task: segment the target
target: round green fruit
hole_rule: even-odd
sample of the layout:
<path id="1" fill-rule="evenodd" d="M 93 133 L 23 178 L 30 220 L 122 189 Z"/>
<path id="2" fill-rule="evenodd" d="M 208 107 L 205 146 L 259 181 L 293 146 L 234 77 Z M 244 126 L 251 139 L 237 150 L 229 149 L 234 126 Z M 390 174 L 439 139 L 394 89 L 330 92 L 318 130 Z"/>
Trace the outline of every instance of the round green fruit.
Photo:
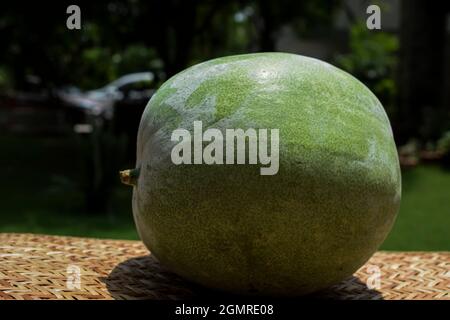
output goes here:
<path id="1" fill-rule="evenodd" d="M 300 295 L 323 289 L 350 276 L 369 259 L 385 239 L 393 224 L 399 207 L 401 194 L 401 177 L 396 149 L 390 124 L 382 105 L 370 90 L 349 74 L 327 63 L 303 56 L 281 53 L 259 53 L 219 58 L 193 66 L 170 78 L 151 99 L 141 119 L 138 136 L 136 169 L 123 175 L 125 181 L 133 185 L 133 213 L 140 237 L 155 257 L 171 270 L 187 279 L 205 286 L 236 293 L 270 295 Z M 259 163 L 230 164 L 226 159 L 226 129 L 253 129 L 257 132 L 279 132 L 279 163 L 276 171 L 263 175 L 261 169 L 270 165 Z M 175 130 L 182 129 L 192 135 L 191 143 L 195 145 L 194 121 L 201 121 L 203 133 L 210 128 L 223 134 L 223 162 L 210 164 L 183 149 L 183 155 L 190 159 L 180 164 L 173 160 L 173 152 L 180 142 L 173 139 Z M 209 142 L 204 139 L 200 142 L 204 152 Z M 276 149 L 266 140 L 269 149 Z M 264 141 L 259 140 L 258 151 Z"/>

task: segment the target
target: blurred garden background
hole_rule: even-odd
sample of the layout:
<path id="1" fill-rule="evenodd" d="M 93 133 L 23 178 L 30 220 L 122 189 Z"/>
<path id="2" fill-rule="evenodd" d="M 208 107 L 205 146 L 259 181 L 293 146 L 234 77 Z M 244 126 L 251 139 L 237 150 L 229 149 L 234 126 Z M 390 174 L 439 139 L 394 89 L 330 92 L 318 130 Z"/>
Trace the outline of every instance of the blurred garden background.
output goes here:
<path id="1" fill-rule="evenodd" d="M 363 0 L 241 0 L 219 1 L 193 0 L 124 0 L 23 2 L 19 1 L 2 1 L 0 10 L 0 232 L 25 232 L 124 239 L 137 239 L 131 211 L 131 189 L 120 184 L 117 171 L 134 165 L 135 157 L 135 140 L 140 116 L 149 98 L 165 79 L 191 65 L 212 58 L 234 54 L 267 51 L 291 52 L 325 60 L 349 72 L 367 85 L 381 100 L 391 120 L 402 165 L 403 193 L 401 209 L 394 229 L 381 249 L 394 250 L 450 250 L 450 4 L 443 1 L 403 0 L 367 1 Z M 81 8 L 81 30 L 68 30 L 66 7 L 75 3 Z M 366 28 L 367 6 L 377 4 L 381 10 L 381 31 Z"/>

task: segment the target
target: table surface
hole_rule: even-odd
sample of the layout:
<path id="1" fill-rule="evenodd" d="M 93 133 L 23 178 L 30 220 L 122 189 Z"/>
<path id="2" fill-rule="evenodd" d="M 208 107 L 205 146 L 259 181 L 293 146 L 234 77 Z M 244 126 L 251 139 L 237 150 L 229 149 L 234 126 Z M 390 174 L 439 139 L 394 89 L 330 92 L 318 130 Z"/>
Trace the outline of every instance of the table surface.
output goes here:
<path id="1" fill-rule="evenodd" d="M 188 283 L 161 266 L 140 241 L 113 240 L 26 234 L 0 233 L 0 299 L 140 299 L 173 300 L 229 296 Z M 322 292 L 315 294 L 309 297 L 320 299 L 450 299 L 450 252 L 387 252 L 379 251 L 350 278 Z"/>

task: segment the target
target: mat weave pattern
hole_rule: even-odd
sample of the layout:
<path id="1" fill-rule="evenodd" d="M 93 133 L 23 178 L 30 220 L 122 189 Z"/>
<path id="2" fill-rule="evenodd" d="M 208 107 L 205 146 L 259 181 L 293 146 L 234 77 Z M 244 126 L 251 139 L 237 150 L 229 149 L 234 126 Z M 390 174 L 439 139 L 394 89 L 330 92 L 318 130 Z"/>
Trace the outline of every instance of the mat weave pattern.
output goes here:
<path id="1" fill-rule="evenodd" d="M 2 233 L 0 237 L 0 299 L 145 299 L 168 300 L 191 299 L 221 295 L 188 283 L 162 267 L 139 241 L 105 240 L 83 238 L 40 235 Z M 450 299 L 450 252 L 378 252 L 350 278 L 312 297 L 321 299 Z M 377 272 L 380 276 L 377 284 Z"/>

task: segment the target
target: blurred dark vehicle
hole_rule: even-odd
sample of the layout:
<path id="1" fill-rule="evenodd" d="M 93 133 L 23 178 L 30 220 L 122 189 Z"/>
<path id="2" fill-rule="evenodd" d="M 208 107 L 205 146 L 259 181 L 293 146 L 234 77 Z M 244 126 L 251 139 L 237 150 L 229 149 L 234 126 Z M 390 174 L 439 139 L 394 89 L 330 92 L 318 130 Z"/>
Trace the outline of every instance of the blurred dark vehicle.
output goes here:
<path id="1" fill-rule="evenodd" d="M 105 212 L 109 211 L 108 205 L 118 170 L 126 163 L 135 161 L 137 132 L 141 116 L 149 100 L 155 91 L 156 84 L 154 74 L 150 72 L 140 72 L 123 76 L 101 88 L 84 92 L 75 87 L 67 87 L 59 90 L 57 95 L 72 122 L 73 132 L 79 136 L 80 153 L 84 158 L 84 179 L 82 183 L 86 200 L 86 209 L 91 212 Z"/>
<path id="2" fill-rule="evenodd" d="M 125 75 L 101 88 L 84 92 L 74 87 L 67 87 L 58 91 L 58 97 L 73 115 L 72 119 L 76 119 L 80 122 L 74 124 L 75 131 L 79 130 L 83 131 L 83 123 L 90 123 L 86 119 L 92 116 L 99 117 L 105 121 L 112 121 L 115 134 L 120 134 L 124 133 L 131 136 L 133 131 L 137 131 L 137 126 L 143 111 L 147 103 L 155 91 L 154 74 L 151 72 L 142 72 Z M 85 121 L 79 118 L 80 113 L 85 115 Z"/>
<path id="3" fill-rule="evenodd" d="M 156 83 L 154 74 L 150 72 L 142 72 L 125 75 L 99 89 L 85 91 L 73 86 L 68 86 L 55 89 L 42 87 L 39 82 L 22 91 L 6 92 L 0 94 L 0 128 L 7 132 L 24 133 L 65 134 L 73 132 L 78 133 L 89 133 L 94 130 L 93 125 L 100 122 L 112 129 L 115 135 L 126 135 L 130 141 L 135 139 L 141 115 L 147 103 L 155 91 Z"/>

